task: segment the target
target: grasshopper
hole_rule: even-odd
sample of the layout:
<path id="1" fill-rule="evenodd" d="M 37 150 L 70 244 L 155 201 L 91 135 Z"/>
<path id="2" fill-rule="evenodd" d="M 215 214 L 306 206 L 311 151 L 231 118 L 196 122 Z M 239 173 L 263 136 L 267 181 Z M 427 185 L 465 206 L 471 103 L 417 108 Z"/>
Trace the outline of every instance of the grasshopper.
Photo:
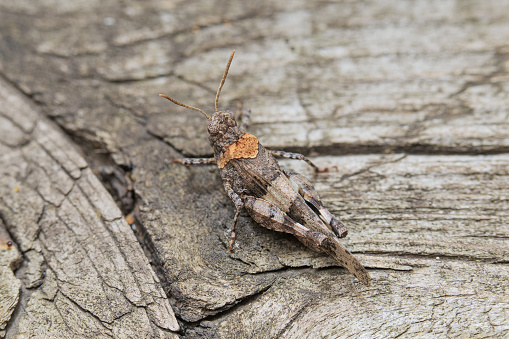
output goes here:
<path id="1" fill-rule="evenodd" d="M 364 284 L 369 286 L 370 280 L 368 272 L 338 240 L 347 235 L 347 228 L 325 208 L 313 186 L 305 177 L 298 173 L 282 169 L 274 157 L 280 157 L 304 160 L 319 173 L 320 169 L 302 154 L 268 150 L 262 146 L 255 136 L 245 132 L 242 127 L 237 125 L 234 112 L 228 110 L 218 111 L 219 95 L 226 79 L 235 51 L 234 49 L 229 59 L 215 98 L 215 112 L 211 117 L 202 110 L 179 102 L 163 94 L 161 96 L 180 106 L 201 112 L 209 121 L 208 136 L 210 144 L 214 150 L 214 158 L 196 158 L 174 159 L 174 161 L 187 166 L 194 165 L 218 164 L 225 191 L 234 203 L 236 208 L 228 250 L 232 251 L 236 236 L 235 230 L 240 213 L 244 208 L 256 222 L 269 229 L 292 234 L 306 246 L 318 252 L 328 254 L 344 267 Z"/>

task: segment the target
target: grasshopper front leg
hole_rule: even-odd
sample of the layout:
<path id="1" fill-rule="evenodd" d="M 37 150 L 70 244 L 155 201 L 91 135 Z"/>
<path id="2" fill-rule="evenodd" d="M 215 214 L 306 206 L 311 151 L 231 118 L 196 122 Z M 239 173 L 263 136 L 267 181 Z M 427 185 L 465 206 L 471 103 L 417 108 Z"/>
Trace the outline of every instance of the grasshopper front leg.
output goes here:
<path id="1" fill-rule="evenodd" d="M 233 191 L 231 181 L 223 177 L 223 182 L 225 190 L 228 195 L 234 203 L 236 207 L 236 212 L 233 223 L 231 231 L 231 239 L 229 245 L 229 250 L 232 252 L 236 237 L 236 228 L 239 217 L 244 205 L 240 197 Z M 174 162 L 183 164 L 187 166 L 198 165 L 209 165 L 216 164 L 216 158 L 185 158 L 183 159 L 173 159 Z"/>
<path id="2" fill-rule="evenodd" d="M 199 165 L 209 165 L 216 164 L 216 159 L 214 158 L 186 158 L 182 159 L 173 159 L 173 162 L 182 164 L 186 166 Z"/>

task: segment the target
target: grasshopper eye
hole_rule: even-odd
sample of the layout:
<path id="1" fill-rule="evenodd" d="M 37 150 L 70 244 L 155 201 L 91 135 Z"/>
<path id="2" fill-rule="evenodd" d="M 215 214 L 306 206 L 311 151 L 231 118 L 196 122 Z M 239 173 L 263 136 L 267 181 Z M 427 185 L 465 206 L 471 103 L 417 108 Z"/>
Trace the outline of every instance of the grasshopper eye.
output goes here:
<path id="1" fill-rule="evenodd" d="M 209 124 L 207 129 L 210 134 L 217 134 L 219 131 L 219 129 L 217 125 L 215 124 Z"/>
<path id="2" fill-rule="evenodd" d="M 235 119 L 228 117 L 226 122 L 228 126 L 232 127 L 235 126 L 236 126 L 236 122 Z"/>

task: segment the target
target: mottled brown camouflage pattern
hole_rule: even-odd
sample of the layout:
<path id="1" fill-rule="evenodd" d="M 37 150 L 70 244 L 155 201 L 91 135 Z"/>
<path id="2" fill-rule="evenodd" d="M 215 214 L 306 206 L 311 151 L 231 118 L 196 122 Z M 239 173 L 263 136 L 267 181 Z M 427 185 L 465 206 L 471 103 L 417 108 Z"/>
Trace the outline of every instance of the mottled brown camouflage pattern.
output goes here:
<path id="1" fill-rule="evenodd" d="M 228 111 L 217 111 L 217 105 L 219 94 L 227 74 L 229 65 L 233 57 L 232 53 L 216 97 L 216 112 L 211 116 L 196 108 L 182 104 L 175 100 L 165 96 L 169 100 L 179 105 L 201 111 L 210 121 L 208 127 L 209 141 L 214 150 L 214 159 L 184 159 L 176 161 L 186 165 L 216 163 L 220 169 L 225 190 L 234 203 L 237 210 L 234 218 L 229 249 L 233 250 L 235 239 L 235 228 L 241 211 L 245 209 L 256 222 L 269 229 L 292 234 L 306 246 L 316 251 L 328 254 L 366 285 L 370 284 L 370 277 L 366 270 L 340 242 L 339 238 L 346 236 L 347 230 L 343 224 L 334 218 L 330 212 L 324 207 L 317 193 L 309 181 L 299 174 L 281 169 L 274 156 L 304 160 L 318 172 L 318 167 L 305 157 L 299 153 L 272 152 L 264 148 L 253 135 L 246 133 L 237 125 L 234 112 Z"/>

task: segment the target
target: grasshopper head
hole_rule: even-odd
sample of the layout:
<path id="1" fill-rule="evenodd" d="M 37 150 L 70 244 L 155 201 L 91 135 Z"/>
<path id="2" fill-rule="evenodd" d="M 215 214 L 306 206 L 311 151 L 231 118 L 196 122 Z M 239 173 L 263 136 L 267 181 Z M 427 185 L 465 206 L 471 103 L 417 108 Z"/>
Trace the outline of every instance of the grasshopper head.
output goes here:
<path id="1" fill-rule="evenodd" d="M 243 134 L 237 126 L 234 113 L 227 110 L 223 112 L 218 110 L 218 106 L 219 96 L 227 76 L 235 51 L 234 49 L 231 54 L 222 79 L 216 94 L 215 105 L 215 113 L 211 116 L 210 116 L 202 110 L 179 102 L 174 99 L 162 94 L 159 95 L 169 100 L 178 105 L 201 112 L 210 122 L 208 126 L 209 140 L 210 144 L 214 147 L 215 151 L 223 149 L 225 147 L 227 148 L 230 144 L 235 143 L 238 139 Z"/>
<path id="2" fill-rule="evenodd" d="M 210 137 L 220 138 L 227 132 L 229 128 L 236 127 L 237 125 L 235 119 L 234 113 L 228 110 L 224 111 L 225 112 L 219 111 L 214 113 L 211 118 L 207 129 Z"/>
<path id="3" fill-rule="evenodd" d="M 221 149 L 228 146 L 233 143 L 236 142 L 243 132 L 241 132 L 237 125 L 233 111 L 225 110 L 227 111 L 219 111 L 214 113 L 211 118 L 209 125 L 208 124 L 209 141 L 212 147 Z"/>

